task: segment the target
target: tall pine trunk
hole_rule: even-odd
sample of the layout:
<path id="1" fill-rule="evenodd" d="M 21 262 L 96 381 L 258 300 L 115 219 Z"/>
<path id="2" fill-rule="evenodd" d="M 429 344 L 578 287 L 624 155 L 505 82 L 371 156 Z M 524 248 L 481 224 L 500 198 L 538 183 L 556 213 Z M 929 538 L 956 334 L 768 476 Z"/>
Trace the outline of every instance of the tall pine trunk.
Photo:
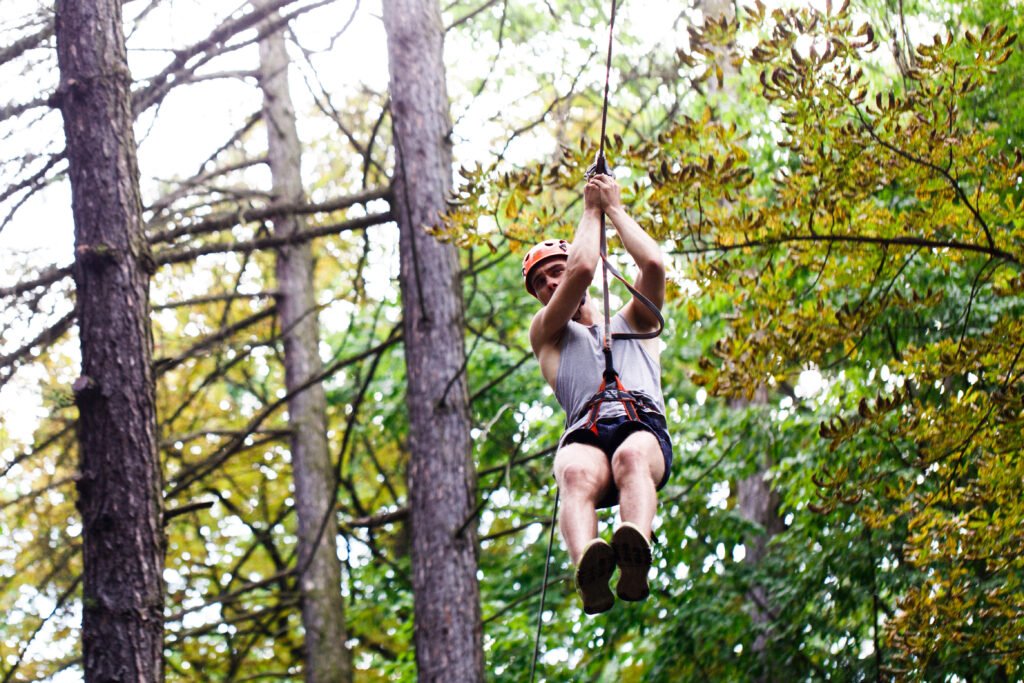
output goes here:
<path id="1" fill-rule="evenodd" d="M 337 522 L 333 511 L 336 477 L 332 467 L 326 433 L 326 399 L 322 383 L 316 382 L 302 390 L 304 384 L 323 370 L 319 352 L 318 320 L 313 281 L 314 262 L 310 242 L 304 241 L 278 248 L 276 266 L 280 322 L 284 335 L 285 384 L 289 394 L 288 405 L 291 457 L 295 489 L 295 507 L 298 520 L 299 569 L 298 584 L 300 589 L 305 643 L 305 679 L 311 683 L 344 683 L 352 680 L 351 659 L 346 644 L 347 639 L 336 537 Z M 268 133 L 268 156 L 275 202 L 297 204 L 305 200 L 301 179 L 301 152 L 288 83 L 289 62 L 282 30 L 271 32 L 260 40 L 260 83 L 263 93 L 263 119 Z M 288 237 L 301 232 L 303 222 L 293 215 L 273 219 L 275 236 Z M 256 9 L 266 5 L 266 0 L 255 0 Z M 279 17 L 276 11 L 267 16 L 271 22 Z"/>
<path id="2" fill-rule="evenodd" d="M 407 404 L 410 422 L 408 486 L 411 512 L 415 642 L 419 681 L 467 682 L 483 680 L 483 672 L 475 526 L 467 523 L 475 503 L 475 474 L 471 460 L 467 382 L 464 374 L 463 307 L 457 255 L 453 246 L 436 241 L 423 228 L 436 222 L 452 183 L 450 129 L 443 57 L 443 29 L 437 0 L 389 0 L 382 5 L 388 44 L 393 135 L 396 149 L 394 202 L 400 228 L 401 284 L 407 376 Z"/>
<path id="3" fill-rule="evenodd" d="M 83 527 L 83 666 L 86 681 L 162 681 L 163 569 L 160 474 L 158 465 L 148 286 L 152 265 L 143 232 L 130 90 L 120 0 L 60 1 L 57 6 L 55 30 L 61 81 L 56 98 L 63 114 L 75 229 L 75 277 L 83 375 L 74 384 L 79 414 L 80 477 L 76 488 Z"/>

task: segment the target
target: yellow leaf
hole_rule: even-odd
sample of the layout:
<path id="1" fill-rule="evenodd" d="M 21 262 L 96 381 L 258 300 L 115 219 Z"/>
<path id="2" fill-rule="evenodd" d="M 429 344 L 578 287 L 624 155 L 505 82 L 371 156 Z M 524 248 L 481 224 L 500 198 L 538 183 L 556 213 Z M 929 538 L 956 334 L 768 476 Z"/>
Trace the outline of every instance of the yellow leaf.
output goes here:
<path id="1" fill-rule="evenodd" d="M 505 213 L 505 217 L 509 219 L 514 219 L 518 214 L 519 210 L 519 206 L 514 194 L 509 199 L 506 205 Z"/>

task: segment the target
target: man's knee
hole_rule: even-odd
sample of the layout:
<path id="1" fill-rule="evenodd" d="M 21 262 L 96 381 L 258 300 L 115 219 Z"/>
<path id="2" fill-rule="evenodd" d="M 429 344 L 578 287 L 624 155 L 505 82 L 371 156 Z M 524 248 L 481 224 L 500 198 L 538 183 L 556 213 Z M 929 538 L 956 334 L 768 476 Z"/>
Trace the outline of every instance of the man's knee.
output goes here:
<path id="1" fill-rule="evenodd" d="M 601 485 L 601 480 L 592 464 L 575 461 L 566 464 L 561 470 L 560 487 L 568 494 L 576 493 L 589 495 L 596 495 Z"/>
<path id="2" fill-rule="evenodd" d="M 555 473 L 559 486 L 565 495 L 581 495 L 591 498 L 596 498 L 608 484 L 610 479 L 610 472 L 604 454 L 594 449 L 600 457 L 595 457 L 588 453 L 578 453 L 572 452 L 560 453 L 556 462 Z"/>
<path id="3" fill-rule="evenodd" d="M 635 477 L 646 477 L 657 483 L 664 469 L 663 458 L 658 440 L 647 431 L 634 433 L 616 450 L 611 463 L 614 478 L 616 482 L 628 480 Z"/>

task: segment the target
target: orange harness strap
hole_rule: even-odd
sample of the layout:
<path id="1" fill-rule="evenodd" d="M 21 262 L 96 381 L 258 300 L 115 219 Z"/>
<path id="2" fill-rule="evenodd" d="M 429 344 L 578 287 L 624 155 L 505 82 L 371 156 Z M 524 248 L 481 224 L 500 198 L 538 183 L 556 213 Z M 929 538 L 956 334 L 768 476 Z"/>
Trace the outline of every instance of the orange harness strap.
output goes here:
<path id="1" fill-rule="evenodd" d="M 598 391 L 584 408 L 588 413 L 588 418 L 586 428 L 597 435 L 598 431 L 597 425 L 601 404 L 605 401 L 619 401 L 623 406 L 627 419 L 633 421 L 639 420 L 641 412 L 653 409 L 643 398 L 634 394 L 626 389 L 617 375 L 614 376 L 615 388 L 608 388 L 607 379 L 603 379 Z"/>

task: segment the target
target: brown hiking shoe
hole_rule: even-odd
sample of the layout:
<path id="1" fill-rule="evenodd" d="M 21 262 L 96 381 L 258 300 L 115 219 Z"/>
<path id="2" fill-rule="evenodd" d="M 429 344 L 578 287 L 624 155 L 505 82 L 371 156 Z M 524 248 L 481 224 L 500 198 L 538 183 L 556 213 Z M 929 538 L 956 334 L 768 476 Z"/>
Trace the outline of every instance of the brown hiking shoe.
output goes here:
<path id="1" fill-rule="evenodd" d="M 586 614 L 597 614 L 608 610 L 614 605 L 614 597 L 609 587 L 609 581 L 616 567 L 615 552 L 610 544 L 599 538 L 595 538 L 586 547 L 576 570 L 575 579 L 577 590 L 583 602 L 583 609 Z"/>
<path id="2" fill-rule="evenodd" d="M 639 528 L 629 522 L 625 522 L 613 533 L 612 544 L 620 573 L 616 589 L 617 596 L 624 601 L 642 601 L 649 596 L 648 575 L 652 562 L 651 546 Z"/>

